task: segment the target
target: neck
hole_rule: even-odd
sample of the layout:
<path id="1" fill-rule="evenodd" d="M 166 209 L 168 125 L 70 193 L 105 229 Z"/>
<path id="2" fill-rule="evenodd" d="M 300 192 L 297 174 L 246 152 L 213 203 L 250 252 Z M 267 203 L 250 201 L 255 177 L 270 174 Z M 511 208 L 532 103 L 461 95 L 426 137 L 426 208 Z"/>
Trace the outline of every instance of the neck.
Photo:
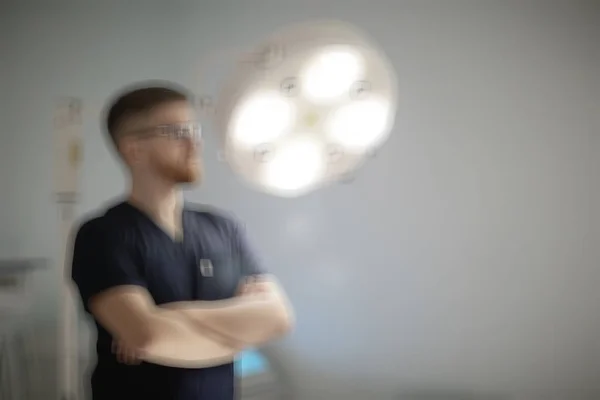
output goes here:
<path id="1" fill-rule="evenodd" d="M 182 206 L 182 196 L 180 190 L 172 182 L 168 182 L 156 178 L 144 177 L 146 178 L 137 177 L 133 177 L 132 182 L 131 189 L 128 201 L 141 209 L 160 224 L 170 226 L 177 223 Z"/>

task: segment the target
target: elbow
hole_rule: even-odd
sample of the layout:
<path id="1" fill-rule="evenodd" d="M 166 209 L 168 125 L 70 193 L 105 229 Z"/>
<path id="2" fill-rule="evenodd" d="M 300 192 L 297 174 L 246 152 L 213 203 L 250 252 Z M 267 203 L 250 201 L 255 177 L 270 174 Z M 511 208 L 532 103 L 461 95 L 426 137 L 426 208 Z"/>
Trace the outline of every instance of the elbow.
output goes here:
<path id="1" fill-rule="evenodd" d="M 156 332 L 152 329 L 150 324 L 144 323 L 140 324 L 133 329 L 123 332 L 122 337 L 123 342 L 130 347 L 142 353 L 146 352 L 156 341 Z"/>
<path id="2" fill-rule="evenodd" d="M 295 316 L 294 311 L 292 306 L 287 298 L 280 298 L 276 303 L 275 301 L 274 313 L 276 324 L 276 335 L 280 337 L 288 334 L 294 329 L 295 323 Z"/>
<path id="3" fill-rule="evenodd" d="M 133 342 L 134 348 L 139 349 L 140 352 L 146 352 L 151 346 L 152 348 L 152 344 L 156 342 L 154 335 L 153 336 L 151 332 L 145 332 L 133 338 L 131 338 L 135 341 Z"/>
<path id="4" fill-rule="evenodd" d="M 280 324 L 277 332 L 279 336 L 284 336 L 292 332 L 294 326 L 293 322 L 288 320 L 283 320 Z"/>
<path id="5" fill-rule="evenodd" d="M 285 314 L 283 318 L 282 325 L 283 333 L 287 334 L 293 330 L 295 326 L 295 317 L 292 309 L 286 309 Z"/>
<path id="6" fill-rule="evenodd" d="M 276 332 L 278 336 L 283 336 L 289 334 L 293 329 L 295 325 L 295 319 L 292 310 L 287 308 L 279 310 L 277 314 Z"/>

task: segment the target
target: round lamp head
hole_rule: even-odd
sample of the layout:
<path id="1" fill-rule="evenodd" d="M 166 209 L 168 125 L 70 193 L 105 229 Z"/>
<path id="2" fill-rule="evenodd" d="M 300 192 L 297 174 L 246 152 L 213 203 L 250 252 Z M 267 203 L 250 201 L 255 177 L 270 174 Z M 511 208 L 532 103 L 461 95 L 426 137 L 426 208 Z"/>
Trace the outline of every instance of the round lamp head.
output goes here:
<path id="1" fill-rule="evenodd" d="M 249 59 L 239 62 L 219 98 L 216 106 L 217 128 L 222 134 L 224 153 L 226 159 L 235 172 L 257 189 L 279 196 L 292 197 L 308 193 L 329 183 L 337 181 L 358 169 L 369 156 L 387 140 L 394 123 L 397 98 L 395 73 L 385 55 L 358 30 L 346 24 L 335 22 L 320 22 L 300 25 L 278 32 L 256 48 Z"/>

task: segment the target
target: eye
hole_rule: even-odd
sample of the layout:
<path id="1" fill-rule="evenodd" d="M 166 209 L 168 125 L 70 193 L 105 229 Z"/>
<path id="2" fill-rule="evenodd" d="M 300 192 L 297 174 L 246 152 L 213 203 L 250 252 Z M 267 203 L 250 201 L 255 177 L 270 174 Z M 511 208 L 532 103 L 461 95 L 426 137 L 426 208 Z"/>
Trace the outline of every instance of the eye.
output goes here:
<path id="1" fill-rule="evenodd" d="M 176 129 L 176 133 L 175 135 L 177 139 L 182 139 L 191 137 L 191 130 L 189 126 L 181 126 Z"/>
<path id="2" fill-rule="evenodd" d="M 173 126 L 169 125 L 162 125 L 158 127 L 158 129 L 159 135 L 162 136 L 171 137 L 175 135 L 174 128 Z"/>

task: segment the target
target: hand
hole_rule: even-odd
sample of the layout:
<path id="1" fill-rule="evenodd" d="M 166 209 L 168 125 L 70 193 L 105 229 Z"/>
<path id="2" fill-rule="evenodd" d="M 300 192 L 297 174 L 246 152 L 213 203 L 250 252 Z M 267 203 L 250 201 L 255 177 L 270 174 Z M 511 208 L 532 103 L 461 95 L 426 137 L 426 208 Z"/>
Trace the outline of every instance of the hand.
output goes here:
<path id="1" fill-rule="evenodd" d="M 240 285 L 238 289 L 237 296 L 262 295 L 267 295 L 270 291 L 270 287 L 268 281 L 258 276 L 251 276 L 244 279 L 244 280 Z"/>
<path id="2" fill-rule="evenodd" d="M 126 346 L 122 341 L 113 340 L 112 345 L 112 352 L 116 355 L 118 362 L 129 365 L 139 365 L 141 362 L 141 354 L 137 351 L 131 348 Z"/>

